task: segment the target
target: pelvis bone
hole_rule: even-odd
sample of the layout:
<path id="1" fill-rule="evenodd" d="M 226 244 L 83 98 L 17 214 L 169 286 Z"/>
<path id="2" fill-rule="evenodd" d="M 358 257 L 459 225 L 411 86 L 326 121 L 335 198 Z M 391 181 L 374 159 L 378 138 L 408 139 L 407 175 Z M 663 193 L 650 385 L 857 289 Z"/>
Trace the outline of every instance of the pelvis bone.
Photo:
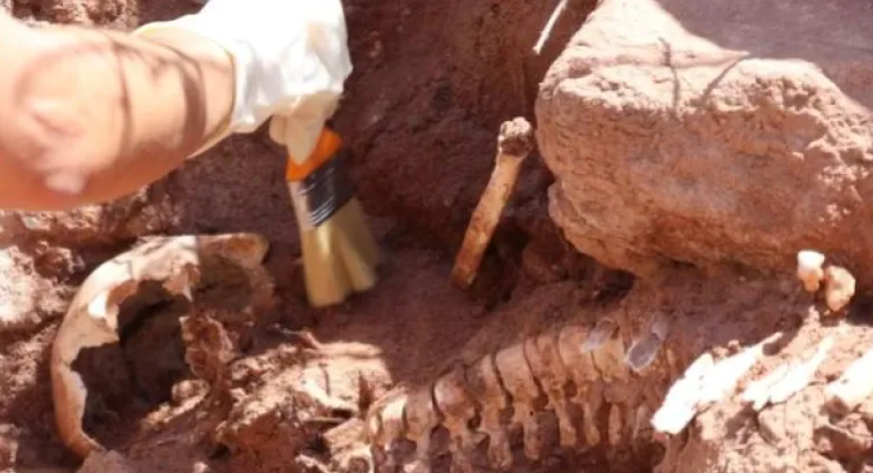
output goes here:
<path id="1" fill-rule="evenodd" d="M 200 278 L 202 262 L 208 257 L 222 257 L 244 268 L 251 268 L 260 265 L 269 247 L 267 240 L 259 235 L 242 233 L 212 236 L 183 236 L 151 238 L 141 245 L 102 264 L 86 279 L 72 301 L 54 342 L 51 358 L 51 375 L 56 422 L 60 437 L 66 446 L 83 459 L 93 451 L 103 450 L 102 446 L 83 430 L 82 420 L 86 410 L 87 389 L 81 376 L 71 368 L 81 350 L 119 342 L 119 309 L 124 301 L 137 293 L 141 284 L 146 282 L 159 283 L 171 294 L 192 300 L 193 290 Z"/>

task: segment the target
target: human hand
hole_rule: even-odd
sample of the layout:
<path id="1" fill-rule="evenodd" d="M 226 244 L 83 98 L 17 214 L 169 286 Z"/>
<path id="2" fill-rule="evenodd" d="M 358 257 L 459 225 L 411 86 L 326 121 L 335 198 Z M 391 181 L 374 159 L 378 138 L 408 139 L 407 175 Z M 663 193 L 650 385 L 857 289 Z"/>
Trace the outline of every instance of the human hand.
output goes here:
<path id="1" fill-rule="evenodd" d="M 275 116 L 270 131 L 274 140 L 286 145 L 290 154 L 300 159 L 306 159 L 314 147 L 325 121 L 333 114 L 344 89 L 344 82 L 352 70 L 347 43 L 347 32 L 341 0 L 211 0 L 199 12 L 170 21 L 147 24 L 137 30 L 136 34 L 145 35 L 160 29 L 179 28 L 194 32 L 222 46 L 233 59 L 235 72 L 235 98 L 233 110 L 227 127 L 199 151 L 210 147 L 231 133 L 251 133 L 271 117 Z"/>

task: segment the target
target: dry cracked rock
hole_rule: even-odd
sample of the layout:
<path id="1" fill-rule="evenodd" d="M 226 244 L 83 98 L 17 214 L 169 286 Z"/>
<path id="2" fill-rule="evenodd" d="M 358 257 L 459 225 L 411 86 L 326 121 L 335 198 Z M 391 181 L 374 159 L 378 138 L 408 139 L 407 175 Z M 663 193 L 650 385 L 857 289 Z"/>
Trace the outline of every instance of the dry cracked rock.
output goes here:
<path id="1" fill-rule="evenodd" d="M 550 214 L 577 248 L 608 265 L 646 276 L 676 261 L 703 267 L 738 264 L 768 271 L 786 271 L 799 249 L 815 248 L 849 267 L 861 286 L 871 286 L 873 272 L 873 239 L 860 229 L 872 218 L 870 208 L 873 137 L 870 107 L 873 103 L 873 32 L 866 26 L 873 13 L 873 4 L 844 0 L 822 4 L 800 0 L 718 2 L 693 0 L 604 0 L 554 63 L 541 86 L 537 104 L 538 140 L 545 161 L 557 178 L 550 191 Z"/>

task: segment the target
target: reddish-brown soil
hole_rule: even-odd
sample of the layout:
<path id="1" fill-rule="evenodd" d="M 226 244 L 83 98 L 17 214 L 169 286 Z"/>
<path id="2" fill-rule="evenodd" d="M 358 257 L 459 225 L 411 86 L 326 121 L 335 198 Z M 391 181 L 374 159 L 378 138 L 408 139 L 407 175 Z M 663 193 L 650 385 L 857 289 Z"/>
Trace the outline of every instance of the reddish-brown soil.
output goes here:
<path id="1" fill-rule="evenodd" d="M 590 263 L 572 254 L 544 212 L 549 175 L 537 155 L 529 161 L 496 240 L 501 244 L 486 257 L 484 275 L 470 297 L 448 286 L 450 262 L 471 212 L 492 168 L 499 123 L 520 114 L 531 118 L 538 80 L 588 12 L 576 9 L 564 16 L 540 58 L 529 52 L 552 9 L 548 4 L 488 1 L 436 3 L 419 0 L 373 3 L 353 0 L 346 3 L 355 72 L 335 124 L 352 151 L 354 176 L 361 198 L 388 258 L 378 290 L 353 301 L 344 309 L 313 311 L 305 307 L 296 227 L 283 181 L 284 155 L 262 131 L 250 137 L 234 137 L 151 188 L 153 200 L 172 204 L 147 208 L 161 223 L 132 230 L 114 228 L 85 231 L 64 227 L 14 239 L 9 254 L 33 255 L 31 239 L 78 250 L 63 265 L 52 261 L 7 273 L 26 285 L 45 280 L 33 320 L 14 331 L 0 331 L 0 438 L 16 439 L 16 463 L 20 468 L 73 467 L 79 463 L 60 445 L 54 427 L 46 356 L 66 303 L 76 286 L 101 260 L 129 244 L 131 236 L 152 233 L 207 233 L 254 231 L 266 235 L 273 245 L 267 264 L 278 285 L 277 331 L 256 343 L 267 345 L 288 344 L 297 339 L 285 332 L 316 326 L 324 338 L 371 344 L 384 350 L 385 372 L 400 380 L 419 372 L 463 344 L 488 317 L 488 309 L 507 297 L 519 278 L 523 248 L 529 271 L 525 284 L 584 276 Z M 124 29 L 149 21 L 168 19 L 196 10 L 197 2 L 166 0 L 94 2 L 63 0 L 11 1 L 14 15 L 30 22 L 93 23 Z M 0 470 L 4 451 L 12 446 L 0 447 Z M 4 226 L 6 233 L 24 228 Z"/>
<path id="2" fill-rule="evenodd" d="M 98 439 L 123 452 L 142 472 L 275 472 L 319 471 L 301 458 L 324 459 L 324 428 L 299 420 L 319 409 L 297 404 L 296 390 L 312 382 L 348 406 L 330 408 L 334 418 L 353 418 L 398 384 L 415 385 L 432 381 L 446 364 L 470 352 L 483 353 L 587 310 L 613 310 L 644 316 L 653 307 L 673 310 L 699 322 L 710 318 L 726 325 L 689 324 L 687 339 L 721 348 L 757 340 L 762 333 L 789 325 L 801 326 L 809 301 L 799 300 L 796 288 L 772 283 L 746 285 L 731 275 L 702 282 L 702 275 L 641 289 L 623 301 L 635 282 L 631 276 L 608 270 L 572 250 L 548 217 L 546 189 L 552 178 L 536 154 L 527 160 L 519 185 L 483 264 L 483 273 L 469 294 L 448 285 L 452 260 L 471 212 L 490 174 L 500 122 L 521 115 L 532 121 L 538 83 L 567 40 L 580 25 L 595 2 L 579 2 L 562 17 L 540 57 L 530 52 L 554 4 L 514 0 L 380 1 L 347 0 L 346 4 L 355 71 L 335 124 L 351 149 L 353 178 L 387 260 L 378 287 L 340 307 L 314 311 L 305 304 L 296 227 L 283 180 L 284 158 L 263 132 L 230 139 L 151 188 L 144 211 L 155 225 L 126 224 L 99 237 L 59 232 L 11 239 L 8 255 L 39 255 L 32 267 L 17 265 L 14 275 L 25 284 L 40 281 L 42 298 L 33 304 L 34 317 L 7 331 L 0 324 L 0 472 L 14 459 L 16 471 L 74 471 L 81 463 L 63 448 L 55 432 L 47 363 L 50 344 L 72 290 L 98 263 L 142 234 L 258 232 L 269 238 L 272 246 L 266 265 L 276 284 L 276 309 L 263 315 L 240 357 L 231 364 L 227 397 L 206 396 L 182 360 L 182 340 L 171 306 L 141 324 L 123 347 L 110 347 L 82 362 L 97 363 L 100 380 L 90 380 L 102 401 L 92 403 L 87 425 Z M 119 28 L 174 17 L 196 9 L 196 2 L 177 0 L 142 0 L 138 3 L 58 0 L 15 2 L 16 15 L 38 21 L 71 22 L 94 21 Z M 627 471 L 647 471 L 663 452 L 640 456 L 642 463 L 614 465 Z M 35 252 L 33 240 L 45 240 L 50 248 L 73 247 L 73 257 L 60 250 Z M 603 455 L 579 460 L 608 470 Z M 869 341 L 870 335 L 860 327 L 853 343 Z M 568 465 L 545 462 L 554 471 L 567 471 Z M 823 330 L 816 321 L 804 333 Z"/>

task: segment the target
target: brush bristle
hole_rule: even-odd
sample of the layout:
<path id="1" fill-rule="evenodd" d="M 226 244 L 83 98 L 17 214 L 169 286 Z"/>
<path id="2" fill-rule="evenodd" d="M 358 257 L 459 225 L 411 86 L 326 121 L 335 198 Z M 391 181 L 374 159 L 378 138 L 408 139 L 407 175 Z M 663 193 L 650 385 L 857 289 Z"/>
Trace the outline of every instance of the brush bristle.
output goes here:
<path id="1" fill-rule="evenodd" d="M 380 259 L 379 250 L 366 222 L 363 211 L 357 199 L 353 198 L 330 218 L 312 230 L 301 232 L 301 244 L 307 293 L 310 304 L 315 307 L 321 307 L 337 304 L 354 292 L 361 292 L 371 289 L 377 281 L 376 267 Z"/>

